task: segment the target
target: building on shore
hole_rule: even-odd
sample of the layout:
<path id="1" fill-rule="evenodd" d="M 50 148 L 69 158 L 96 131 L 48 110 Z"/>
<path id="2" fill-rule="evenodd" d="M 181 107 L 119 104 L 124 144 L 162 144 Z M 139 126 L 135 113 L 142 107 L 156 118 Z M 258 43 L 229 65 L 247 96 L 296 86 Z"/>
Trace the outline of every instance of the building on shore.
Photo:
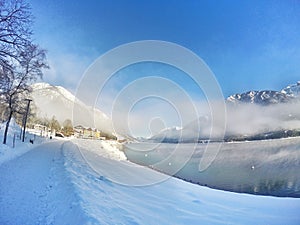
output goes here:
<path id="1" fill-rule="evenodd" d="M 81 126 L 83 125 L 79 125 L 74 127 L 74 135 L 76 138 L 91 139 L 103 139 L 103 137 L 101 137 L 101 131 L 95 128 L 85 127 Z"/>

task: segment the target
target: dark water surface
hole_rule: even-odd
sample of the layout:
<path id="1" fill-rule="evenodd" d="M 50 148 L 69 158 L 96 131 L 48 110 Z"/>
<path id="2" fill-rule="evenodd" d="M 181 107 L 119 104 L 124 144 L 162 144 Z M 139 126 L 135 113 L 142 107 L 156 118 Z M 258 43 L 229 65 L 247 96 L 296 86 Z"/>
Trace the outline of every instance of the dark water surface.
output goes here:
<path id="1" fill-rule="evenodd" d="M 300 138 L 291 138 L 287 139 L 283 139 L 259 141 L 228 143 L 223 144 L 217 156 L 213 162 L 205 171 L 199 173 L 199 163 L 208 144 L 182 144 L 134 143 L 126 145 L 124 150 L 127 157 L 130 161 L 147 166 L 165 173 L 170 174 L 190 182 L 218 189 L 242 193 L 247 193 L 261 195 L 268 195 L 284 197 L 295 197 L 300 198 Z M 187 153 L 194 149 L 192 157 Z M 182 169 L 178 171 L 173 169 L 178 167 Z M 215 143 L 210 143 L 210 145 L 218 145 Z M 185 159 L 189 161 L 184 164 Z"/>

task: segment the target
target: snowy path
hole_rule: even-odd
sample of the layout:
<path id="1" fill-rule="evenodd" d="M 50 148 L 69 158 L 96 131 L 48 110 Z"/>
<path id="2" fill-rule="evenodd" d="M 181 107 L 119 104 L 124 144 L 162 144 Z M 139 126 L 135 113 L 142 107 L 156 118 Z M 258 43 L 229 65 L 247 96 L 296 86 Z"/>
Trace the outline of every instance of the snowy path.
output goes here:
<path id="1" fill-rule="evenodd" d="M 0 166 L 0 224 L 51 224 L 55 222 L 55 224 L 66 224 L 65 218 L 69 218 L 68 224 L 76 224 L 84 221 L 84 215 L 80 212 L 80 208 L 74 200 L 76 197 L 65 172 L 62 154 L 62 142 L 54 142 L 41 145 L 18 158 L 8 162 Z"/>
<path id="2" fill-rule="evenodd" d="M 64 142 L 54 142 L 41 145 L 18 158 L 0 165 L 0 224 L 111 224 L 270 224 L 287 225 L 291 224 L 300 225 L 300 217 L 298 213 L 300 209 L 300 199 L 267 197 L 232 193 L 210 189 L 189 183 L 173 178 L 159 184 L 142 187 L 133 187 L 120 185 L 107 179 L 105 172 L 109 171 L 126 180 L 130 176 L 140 176 L 139 180 L 151 177 L 160 177 L 164 175 L 138 165 L 129 167 L 130 162 L 124 161 L 110 150 L 104 151 L 110 143 L 104 142 L 96 145 L 102 149 L 99 154 L 95 149 L 95 142 L 85 142 L 81 145 L 79 140 Z M 94 169 L 89 166 L 87 160 L 93 163 Z M 81 153 L 84 152 L 85 159 Z"/>

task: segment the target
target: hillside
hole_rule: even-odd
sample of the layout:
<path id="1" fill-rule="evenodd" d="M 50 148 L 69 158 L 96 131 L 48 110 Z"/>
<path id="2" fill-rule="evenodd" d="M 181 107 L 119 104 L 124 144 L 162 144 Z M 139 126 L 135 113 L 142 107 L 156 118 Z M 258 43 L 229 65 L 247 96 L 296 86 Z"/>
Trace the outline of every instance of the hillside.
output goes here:
<path id="1" fill-rule="evenodd" d="M 88 127 L 94 127 L 107 132 L 112 132 L 111 124 L 111 120 L 99 109 L 88 106 L 78 99 L 70 92 L 64 88 L 60 86 L 53 86 L 49 84 L 45 83 L 36 83 L 32 85 L 33 90 L 32 97 L 37 107 L 37 113 L 39 117 L 51 119 L 54 115 L 61 124 L 64 120 L 69 119 L 73 120 L 73 126 L 82 125 Z M 72 116 L 76 113 L 76 117 Z"/>

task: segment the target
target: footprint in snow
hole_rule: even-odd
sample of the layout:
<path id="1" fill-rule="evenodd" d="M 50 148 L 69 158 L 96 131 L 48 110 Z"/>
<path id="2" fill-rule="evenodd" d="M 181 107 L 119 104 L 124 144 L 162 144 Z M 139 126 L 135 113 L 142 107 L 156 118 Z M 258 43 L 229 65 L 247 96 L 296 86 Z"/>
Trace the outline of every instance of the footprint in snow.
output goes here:
<path id="1" fill-rule="evenodd" d="M 107 184 L 111 186 L 113 186 L 112 182 L 110 180 L 103 176 L 99 176 L 97 179 L 101 181 L 103 181 Z"/>

